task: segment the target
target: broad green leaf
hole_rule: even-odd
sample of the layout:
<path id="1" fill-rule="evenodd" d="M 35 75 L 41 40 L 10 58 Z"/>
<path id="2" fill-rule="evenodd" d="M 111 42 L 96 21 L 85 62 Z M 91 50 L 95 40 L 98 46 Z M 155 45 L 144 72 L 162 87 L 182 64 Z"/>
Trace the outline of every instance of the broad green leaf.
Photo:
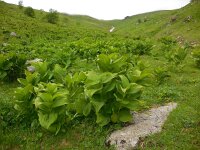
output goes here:
<path id="1" fill-rule="evenodd" d="M 103 89 L 103 93 L 106 93 L 111 91 L 114 90 L 115 86 L 116 88 L 116 82 L 114 81 L 109 82 L 111 83 L 107 83 Z"/>
<path id="2" fill-rule="evenodd" d="M 53 100 L 53 96 L 51 94 L 47 93 L 39 93 L 38 96 L 39 97 L 45 102 L 52 102 Z"/>
<path id="3" fill-rule="evenodd" d="M 112 63 L 112 67 L 114 72 L 118 72 L 123 68 L 121 67 L 126 65 L 126 59 L 127 61 L 126 57 L 122 56 L 116 60 Z"/>
<path id="4" fill-rule="evenodd" d="M 58 84 L 52 83 L 48 83 L 46 86 L 48 92 L 52 94 L 56 93 L 58 89 Z"/>
<path id="5" fill-rule="evenodd" d="M 84 100 L 86 99 L 79 99 L 75 101 L 75 106 L 74 106 L 77 113 L 82 114 L 83 114 L 83 111 L 87 104 L 89 104 Z"/>
<path id="6" fill-rule="evenodd" d="M 128 78 L 131 82 L 137 82 L 140 78 L 142 72 L 140 71 L 141 70 L 136 69 L 132 70 L 127 74 Z"/>
<path id="7" fill-rule="evenodd" d="M 115 78 L 117 74 L 115 73 L 105 72 L 100 75 L 101 83 L 105 83 L 109 82 L 114 78 Z"/>
<path id="8" fill-rule="evenodd" d="M 97 116 L 96 123 L 100 125 L 100 126 L 104 126 L 108 124 L 110 121 L 110 117 L 102 115 L 103 114 L 97 113 L 96 116 Z"/>
<path id="9" fill-rule="evenodd" d="M 83 111 L 83 115 L 86 116 L 88 116 L 90 114 L 92 107 L 91 103 L 88 103 L 85 107 Z"/>
<path id="10" fill-rule="evenodd" d="M 33 103 L 37 109 L 38 108 L 41 106 L 42 102 L 40 98 L 39 97 L 35 97 L 37 98 L 33 100 Z"/>
<path id="11" fill-rule="evenodd" d="M 94 71 L 90 71 L 86 74 L 87 78 L 85 82 L 88 83 L 96 81 L 99 81 L 100 79 L 99 73 L 98 73 Z"/>
<path id="12" fill-rule="evenodd" d="M 140 104 L 138 100 L 132 100 L 131 102 L 130 100 L 128 104 L 124 104 L 123 107 L 125 107 L 133 111 L 135 111 L 139 109 L 140 108 Z"/>
<path id="13" fill-rule="evenodd" d="M 79 78 L 75 79 L 75 81 L 80 82 L 84 81 L 86 78 L 86 74 L 84 72 L 80 72 L 78 77 Z"/>
<path id="14" fill-rule="evenodd" d="M 110 65 L 110 59 L 107 55 L 103 54 L 102 54 L 100 55 L 99 55 L 97 59 L 97 63 L 99 67 L 100 70 L 103 71 L 110 71 L 109 67 Z"/>
<path id="15" fill-rule="evenodd" d="M 120 84 L 121 83 L 117 83 L 116 86 L 117 92 L 123 96 L 125 95 L 125 90 L 123 90 L 123 89 Z"/>
<path id="16" fill-rule="evenodd" d="M 64 91 L 60 91 L 56 93 L 53 95 L 53 99 L 56 99 L 59 98 L 57 99 L 62 98 L 67 98 L 67 96 L 69 93 L 70 92 L 65 89 Z"/>
<path id="17" fill-rule="evenodd" d="M 119 112 L 119 120 L 122 122 L 127 122 L 132 120 L 132 115 L 130 113 L 129 109 L 121 109 Z"/>
<path id="18" fill-rule="evenodd" d="M 59 123 L 55 123 L 57 124 L 52 124 L 48 129 L 48 131 L 55 133 L 56 136 L 60 130 L 61 126 L 61 124 Z"/>
<path id="19" fill-rule="evenodd" d="M 135 94 L 142 91 L 143 88 L 144 87 L 135 83 L 131 83 L 130 89 L 129 89 L 127 93 L 130 94 Z"/>
<path id="20" fill-rule="evenodd" d="M 130 86 L 129 81 L 125 75 L 119 75 L 120 79 L 121 77 L 122 86 L 124 89 L 128 89 Z"/>
<path id="21" fill-rule="evenodd" d="M 59 98 L 55 100 L 52 106 L 52 108 L 54 108 L 66 105 L 67 103 L 67 99 L 65 98 Z"/>
<path id="22" fill-rule="evenodd" d="M 68 86 L 68 87 L 72 86 L 70 85 L 73 84 L 73 80 L 71 76 L 72 75 L 67 74 L 69 75 L 66 75 L 65 79 L 66 83 Z"/>
<path id="23" fill-rule="evenodd" d="M 48 63 L 46 62 L 37 62 L 32 64 L 36 69 L 36 70 L 40 75 L 45 76 L 47 72 L 48 68 Z"/>
<path id="24" fill-rule="evenodd" d="M 57 120 L 58 114 L 51 112 L 53 113 L 48 114 L 44 114 L 40 112 L 38 113 L 39 119 L 39 121 L 42 127 L 45 127 L 43 128 L 47 129 Z"/>
<path id="25" fill-rule="evenodd" d="M 118 115 L 115 113 L 114 112 L 111 116 L 111 121 L 114 123 L 118 122 Z"/>
<path id="26" fill-rule="evenodd" d="M 105 103 L 104 101 L 100 101 L 93 99 L 91 102 L 93 105 L 96 113 L 100 112 L 99 111 Z"/>
<path id="27" fill-rule="evenodd" d="M 129 104 L 129 101 L 124 98 L 123 98 L 116 94 L 114 94 L 114 95 L 116 99 L 116 101 L 117 101 L 121 104 Z"/>
<path id="28" fill-rule="evenodd" d="M 28 84 L 27 80 L 22 78 L 19 78 L 17 79 L 20 84 L 24 85 L 24 86 Z"/>
<path id="29" fill-rule="evenodd" d="M 53 75 L 57 82 L 62 83 L 64 82 L 64 77 L 65 77 L 67 72 L 65 68 L 60 67 L 60 65 L 56 64 L 54 68 L 53 73 L 55 75 Z"/>
<path id="30" fill-rule="evenodd" d="M 99 87 L 98 87 L 94 89 L 85 89 L 85 95 L 90 98 L 96 93 L 102 89 L 102 86 L 101 86 Z"/>

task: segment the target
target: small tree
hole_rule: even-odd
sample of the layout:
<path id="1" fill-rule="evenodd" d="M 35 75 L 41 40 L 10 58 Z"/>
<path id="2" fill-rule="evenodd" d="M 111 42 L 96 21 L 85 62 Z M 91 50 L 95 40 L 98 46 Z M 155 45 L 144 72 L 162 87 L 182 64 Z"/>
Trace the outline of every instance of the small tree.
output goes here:
<path id="1" fill-rule="evenodd" d="M 47 20 L 49 23 L 56 24 L 59 18 L 58 13 L 56 10 L 50 9 L 49 12 L 46 17 L 47 17 Z"/>
<path id="2" fill-rule="evenodd" d="M 22 9 L 23 7 L 23 2 L 24 1 L 20 0 L 18 3 L 19 8 Z"/>
<path id="3" fill-rule="evenodd" d="M 33 8 L 31 7 L 27 7 L 24 12 L 24 14 L 26 14 L 28 16 L 33 18 L 34 16 L 35 18 L 35 13 Z"/>

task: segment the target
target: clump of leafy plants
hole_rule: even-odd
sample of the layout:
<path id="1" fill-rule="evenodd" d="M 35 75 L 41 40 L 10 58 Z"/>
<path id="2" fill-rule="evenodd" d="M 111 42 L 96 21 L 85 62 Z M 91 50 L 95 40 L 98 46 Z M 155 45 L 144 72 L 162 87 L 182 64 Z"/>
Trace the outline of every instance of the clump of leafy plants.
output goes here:
<path id="1" fill-rule="evenodd" d="M 67 97 L 68 92 L 66 89 L 62 89 L 63 85 L 62 84 L 48 83 L 41 83 L 36 87 L 34 87 L 34 92 L 35 92 L 37 96 L 34 100 L 33 98 L 33 103 L 35 106 L 37 112 L 40 125 L 46 129 L 52 132 L 58 133 L 61 127 L 65 122 L 66 116 L 66 106 L 68 102 Z"/>
<path id="2" fill-rule="evenodd" d="M 200 68 L 200 49 L 196 49 L 192 51 L 192 55 L 195 61 L 197 67 Z"/>
<path id="3" fill-rule="evenodd" d="M 5 81 L 14 81 L 18 78 L 23 76 L 24 75 L 24 71 L 25 67 L 26 57 L 23 55 L 18 55 L 13 53 L 10 53 L 6 54 L 0 54 L 0 80 Z"/>
<path id="4" fill-rule="evenodd" d="M 102 54 L 98 56 L 97 61 L 97 65 L 99 69 L 98 71 L 90 71 L 86 73 L 87 78 L 85 82 L 85 91 L 84 89 L 86 99 L 85 102 L 85 108 L 83 114 L 86 116 L 94 112 L 96 116 L 96 121 L 100 126 L 104 126 L 110 122 L 126 122 L 131 121 L 132 117 L 129 110 L 133 110 L 138 106 L 138 101 L 142 93 L 143 86 L 136 81 L 140 81 L 148 76 L 147 74 L 143 74 L 142 71 L 135 69 L 125 56 L 120 56 L 116 53 L 108 55 Z"/>
<path id="5" fill-rule="evenodd" d="M 165 83 L 164 82 L 167 77 L 170 77 L 169 72 L 168 73 L 167 68 L 161 67 L 159 67 L 154 70 L 154 74 L 156 78 L 158 85 L 163 84 L 161 83 Z"/>
<path id="6" fill-rule="evenodd" d="M 135 110 L 141 104 L 140 99 L 146 80 L 150 75 L 141 64 L 142 63 L 131 62 L 129 57 L 125 56 L 119 56 L 121 54 L 113 53 L 108 55 L 102 54 L 98 56 L 96 61 L 97 65 L 97 69 L 92 71 L 70 73 L 64 68 L 63 68 L 57 64 L 53 67 L 50 67 L 47 62 L 41 62 L 33 63 L 31 66 L 35 68 L 34 72 L 25 71 L 26 79 L 22 78 L 18 79 L 22 86 L 16 89 L 16 98 L 15 109 L 19 111 L 19 115 L 25 116 L 23 118 L 28 118 L 32 121 L 37 120 L 42 127 L 57 134 L 64 123 L 72 120 L 79 116 L 89 117 L 90 116 L 95 116 L 97 125 L 104 126 L 111 122 L 115 123 L 132 121 L 132 115 L 130 114 L 130 110 Z"/>
<path id="7" fill-rule="evenodd" d="M 166 53 L 165 57 L 172 66 L 178 68 L 176 67 L 183 68 L 183 62 L 185 59 L 187 55 L 187 48 L 183 47 L 185 48 L 176 48 L 172 50 L 170 50 L 170 51 Z"/>

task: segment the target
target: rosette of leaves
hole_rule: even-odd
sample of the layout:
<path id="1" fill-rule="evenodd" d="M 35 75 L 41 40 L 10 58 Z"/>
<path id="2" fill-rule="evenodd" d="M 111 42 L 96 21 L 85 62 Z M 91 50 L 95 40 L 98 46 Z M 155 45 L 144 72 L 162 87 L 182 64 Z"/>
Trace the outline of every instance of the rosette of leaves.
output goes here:
<path id="1" fill-rule="evenodd" d="M 165 79 L 168 77 L 170 77 L 169 73 L 166 68 L 162 67 L 157 67 L 159 68 L 155 68 L 154 73 L 155 76 L 158 84 L 159 85 L 163 83 L 164 83 Z"/>
<path id="2" fill-rule="evenodd" d="M 68 92 L 67 90 L 62 88 L 63 86 L 62 84 L 48 83 L 41 83 L 36 87 L 34 87 L 34 90 L 37 96 L 33 101 L 33 103 L 35 106 L 36 110 L 38 114 L 39 120 L 40 125 L 44 128 L 52 132 L 58 133 L 61 127 L 65 122 L 66 118 L 66 106 L 68 103 L 68 97 L 67 99 Z"/>
<path id="3" fill-rule="evenodd" d="M 85 82 L 84 92 L 85 94 L 85 100 L 83 112 L 83 115 L 87 116 L 93 112 L 95 113 L 97 119 L 96 121 L 100 126 L 104 126 L 110 122 L 127 122 L 132 120 L 132 115 L 130 114 L 130 110 L 136 110 L 139 104 L 139 99 L 142 93 L 143 87 L 140 82 L 148 76 L 136 68 L 130 68 L 130 65 L 125 56 L 119 56 L 118 54 L 114 54 L 106 55 L 102 54 L 98 56 L 97 63 L 100 71 L 90 71 L 86 74 L 87 78 Z"/>
<path id="4" fill-rule="evenodd" d="M 193 53 L 191 53 L 196 63 L 196 65 L 199 69 L 200 67 L 200 49 L 196 49 L 191 52 Z"/>
<path id="5" fill-rule="evenodd" d="M 165 58 L 171 63 L 177 66 L 178 65 L 182 64 L 182 63 L 186 57 L 187 55 L 187 48 L 177 48 L 175 49 L 170 51 L 166 53 Z"/>

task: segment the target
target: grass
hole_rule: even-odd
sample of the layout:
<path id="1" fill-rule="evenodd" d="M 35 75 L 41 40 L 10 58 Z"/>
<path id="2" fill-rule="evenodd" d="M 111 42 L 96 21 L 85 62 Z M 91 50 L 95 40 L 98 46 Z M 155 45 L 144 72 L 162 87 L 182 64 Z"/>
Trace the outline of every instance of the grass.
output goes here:
<path id="1" fill-rule="evenodd" d="M 109 21 L 101 21 L 85 16 L 72 16 L 65 14 L 59 14 L 60 18 L 59 22 L 55 25 L 47 23 L 44 18 L 46 12 L 35 10 L 36 14 L 36 18 L 30 18 L 24 15 L 22 10 L 19 10 L 17 6 L 0 2 L 0 18 L 2 21 L 0 32 L 5 34 L 0 34 L 0 42 L 9 44 L 9 48 L 0 47 L 2 52 L 13 51 L 17 53 L 28 53 L 29 58 L 33 58 L 36 56 L 41 56 L 45 59 L 64 56 L 64 52 L 69 51 L 69 47 L 83 49 L 86 44 L 86 50 L 92 49 L 93 43 L 99 43 L 102 47 L 111 41 L 131 39 L 141 36 L 143 38 L 150 38 L 154 44 L 152 55 L 140 57 L 149 65 L 149 70 L 153 71 L 157 66 L 169 68 L 169 64 L 164 56 L 165 52 L 162 48 L 162 46 L 158 39 L 164 36 L 170 36 L 175 38 L 180 35 L 186 41 L 199 43 L 200 40 L 198 28 L 200 24 L 199 13 L 199 3 L 193 3 L 179 10 L 154 12 L 130 17 L 128 19 Z M 200 103 L 199 99 L 200 79 L 200 70 L 195 67 L 195 63 L 190 53 L 193 49 L 189 49 L 188 54 L 183 63 L 184 68 L 180 69 L 176 66 L 169 69 L 169 75 L 160 85 L 156 84 L 156 78 L 153 78 L 151 86 L 145 88 L 142 98 L 145 101 L 143 109 L 148 109 L 156 105 L 163 105 L 166 103 L 174 101 L 178 103 L 177 109 L 172 112 L 163 127 L 162 132 L 147 137 L 141 140 L 138 149 L 182 149 L 193 150 L 200 149 Z M 0 83 L 0 149 L 92 149 L 96 150 L 115 149 L 112 147 L 106 147 L 105 142 L 106 138 L 113 130 L 121 128 L 124 124 L 111 124 L 102 128 L 97 126 L 93 117 L 85 119 L 79 118 L 70 123 L 65 125 L 61 132 L 56 136 L 43 129 L 36 124 L 31 124 L 18 117 L 14 107 L 14 94 L 15 88 L 19 86 L 18 83 Z M 83 60 L 77 58 L 78 62 L 72 63 L 74 70 L 80 69 L 84 71 L 88 68 L 93 69 L 95 65 L 90 61 Z M 178 15 L 178 20 L 174 23 L 169 23 L 170 19 L 172 15 Z M 192 15 L 192 21 L 187 23 L 183 23 L 183 19 L 189 15 Z M 113 25 L 117 28 L 114 33 L 108 33 L 109 27 Z M 9 36 L 9 32 L 16 32 L 19 37 L 15 38 Z M 146 17 L 148 21 L 137 24 L 138 19 L 142 20 Z M 60 55 L 54 55 L 60 53 Z"/>

